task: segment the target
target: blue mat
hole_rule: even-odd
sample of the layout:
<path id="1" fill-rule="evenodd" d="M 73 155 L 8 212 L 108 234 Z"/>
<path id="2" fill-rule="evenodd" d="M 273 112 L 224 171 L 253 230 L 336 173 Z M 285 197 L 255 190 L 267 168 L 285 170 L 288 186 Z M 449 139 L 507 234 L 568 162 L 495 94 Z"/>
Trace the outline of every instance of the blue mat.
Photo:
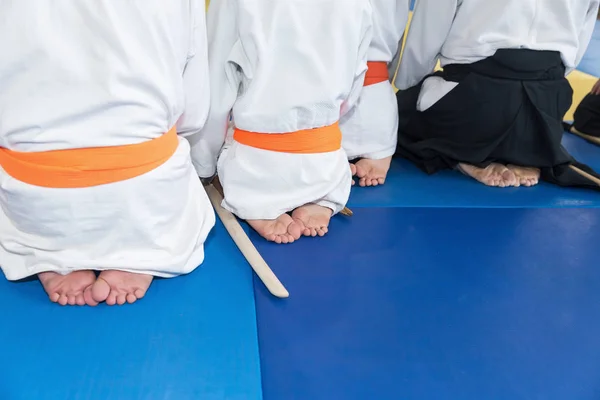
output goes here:
<path id="1" fill-rule="evenodd" d="M 596 22 L 595 30 L 592 39 L 588 48 L 580 64 L 577 69 L 588 74 L 598 77 L 600 77 L 600 23 Z"/>
<path id="2" fill-rule="evenodd" d="M 364 207 L 467 207 L 471 208 L 484 207 L 600 207 L 600 192 L 589 190 L 563 188 L 543 183 L 535 187 L 503 188 L 487 187 L 455 171 L 445 171 L 429 176 L 419 170 L 410 163 L 402 160 L 395 160 L 385 185 L 374 188 L 353 188 L 349 204 L 349 208 Z M 574 157 L 600 171 L 600 147 L 589 143 L 571 134 L 565 134 L 563 144 Z"/>
<path id="3" fill-rule="evenodd" d="M 211 235 L 207 248 L 207 259 L 204 265 L 189 276 L 154 282 L 146 297 L 138 303 L 121 307 L 60 307 L 49 302 L 39 282 L 8 283 L 0 273 L 0 399 L 5 400 L 193 400 L 257 400 L 262 399 L 254 301 L 250 269 L 221 225 Z"/>
<path id="4" fill-rule="evenodd" d="M 600 318 L 600 271 L 597 267 L 600 236 L 600 209 L 421 209 L 357 209 L 353 218 L 335 218 L 329 237 L 318 240 L 303 239 L 291 246 L 274 245 L 255 239 L 267 261 L 290 290 L 290 299 L 276 300 L 260 284 L 255 282 L 264 400 L 375 400 L 557 399 L 597 400 L 600 396 Z"/>

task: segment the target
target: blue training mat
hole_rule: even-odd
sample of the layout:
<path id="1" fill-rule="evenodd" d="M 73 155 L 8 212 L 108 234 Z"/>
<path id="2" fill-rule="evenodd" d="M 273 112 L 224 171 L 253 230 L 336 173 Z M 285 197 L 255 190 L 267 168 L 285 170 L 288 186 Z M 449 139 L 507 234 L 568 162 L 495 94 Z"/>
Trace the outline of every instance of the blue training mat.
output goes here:
<path id="1" fill-rule="evenodd" d="M 205 264 L 188 276 L 154 282 L 144 299 L 133 305 L 118 307 L 63 307 L 50 303 L 39 282 L 10 283 L 0 274 L 0 400 L 223 400 L 261 400 L 262 394 L 251 270 L 219 222 L 209 239 Z"/>
<path id="2" fill-rule="evenodd" d="M 596 22 L 595 30 L 592 39 L 588 48 L 580 64 L 577 69 L 588 74 L 598 77 L 600 77 L 600 23 Z"/>
<path id="3" fill-rule="evenodd" d="M 589 190 L 558 187 L 550 184 L 542 183 L 535 187 L 503 188 L 487 187 L 456 171 L 444 171 L 430 176 L 419 170 L 410 162 L 395 159 L 385 185 L 374 188 L 366 188 L 354 187 L 349 204 L 349 208 L 360 207 L 467 207 L 471 208 L 484 207 L 600 207 L 600 192 Z M 593 167 L 596 171 L 600 171 L 600 146 L 593 145 L 582 139 L 570 134 L 565 134 L 563 144 L 576 159 Z"/>
<path id="4" fill-rule="evenodd" d="M 264 400 L 436 400 L 495 399 L 596 400 L 600 398 L 599 374 L 600 368 L 600 270 L 598 266 L 600 235 L 600 209 L 423 209 L 367 208 L 355 210 L 354 218 L 335 217 L 328 237 L 316 240 L 305 238 L 290 246 L 272 245 L 253 235 L 263 256 L 290 291 L 290 299 L 280 300 L 269 295 L 260 282 L 255 282 Z"/>

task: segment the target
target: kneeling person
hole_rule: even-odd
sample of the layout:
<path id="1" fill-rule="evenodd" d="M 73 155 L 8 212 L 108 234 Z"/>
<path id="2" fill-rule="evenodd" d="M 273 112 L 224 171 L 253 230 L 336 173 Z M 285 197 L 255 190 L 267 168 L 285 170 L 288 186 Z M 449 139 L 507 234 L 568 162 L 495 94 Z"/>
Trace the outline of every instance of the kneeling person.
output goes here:
<path id="1" fill-rule="evenodd" d="M 355 104 L 363 84 L 371 32 L 371 9 L 368 0 L 327 0 L 315 7 L 316 3 L 299 0 L 274 1 L 266 0 L 211 0 L 208 13 L 209 57 L 211 92 L 211 105 L 209 119 L 201 134 L 192 146 L 192 158 L 200 178 L 210 178 L 217 171 L 224 193 L 224 207 L 246 221 L 266 239 L 278 243 L 290 243 L 302 236 L 323 236 L 327 231 L 331 216 L 341 211 L 348 200 L 352 180 L 346 153 L 341 146 L 342 138 L 338 121 Z M 234 125 L 232 138 L 222 151 L 230 118 Z"/>
<path id="2" fill-rule="evenodd" d="M 598 0 L 559 0 L 551 2 L 523 0 L 488 1 L 484 0 L 421 0 L 417 5 L 396 81 L 398 103 L 402 120 L 400 124 L 398 154 L 411 160 L 429 174 L 445 168 L 456 168 L 486 185 L 503 187 L 536 184 L 539 178 L 558 185 L 598 188 L 595 172 L 574 160 L 561 145 L 563 132 L 562 119 L 572 103 L 572 90 L 565 77 L 580 61 L 590 41 L 598 9 Z M 429 76 L 439 58 L 444 71 Z"/>
<path id="3" fill-rule="evenodd" d="M 366 74 L 364 86 L 356 106 L 341 119 L 341 126 L 343 137 L 343 146 L 352 164 L 353 173 L 358 177 L 359 186 L 375 186 L 384 184 L 391 162 L 392 157 L 396 150 L 398 125 L 398 112 L 394 90 L 389 78 L 396 71 L 389 71 L 390 66 L 400 47 L 408 19 L 409 11 L 409 0 L 372 0 L 373 14 L 373 35 L 368 54 L 368 70 Z"/>
<path id="4" fill-rule="evenodd" d="M 32 0 L 25 2 L 0 2 L 0 48 L 4 49 L 0 62 L 0 254 L 2 271 L 9 280 L 17 280 L 37 274 L 51 300 L 62 305 L 94 305 L 104 301 L 109 305 L 131 303 L 143 297 L 155 276 L 172 277 L 190 272 L 204 261 L 203 243 L 215 222 L 213 210 L 192 166 L 188 141 L 180 137 L 199 133 L 208 112 L 208 92 L 204 1 L 192 0 L 53 2 Z"/>

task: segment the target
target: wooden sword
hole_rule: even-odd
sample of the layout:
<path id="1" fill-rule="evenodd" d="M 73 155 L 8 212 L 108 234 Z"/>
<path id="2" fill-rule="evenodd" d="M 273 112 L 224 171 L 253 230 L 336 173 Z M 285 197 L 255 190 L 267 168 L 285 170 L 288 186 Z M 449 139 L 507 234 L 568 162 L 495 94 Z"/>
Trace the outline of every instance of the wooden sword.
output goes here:
<path id="1" fill-rule="evenodd" d="M 230 212 L 222 207 L 223 195 L 223 191 L 218 178 L 214 178 L 211 184 L 205 185 L 205 189 L 212 204 L 217 214 L 231 237 L 254 271 L 270 293 L 279 298 L 285 298 L 289 297 L 289 293 L 265 261 L 249 238 L 236 217 Z M 346 216 L 352 216 L 353 214 L 351 210 L 346 207 L 339 213 Z"/>

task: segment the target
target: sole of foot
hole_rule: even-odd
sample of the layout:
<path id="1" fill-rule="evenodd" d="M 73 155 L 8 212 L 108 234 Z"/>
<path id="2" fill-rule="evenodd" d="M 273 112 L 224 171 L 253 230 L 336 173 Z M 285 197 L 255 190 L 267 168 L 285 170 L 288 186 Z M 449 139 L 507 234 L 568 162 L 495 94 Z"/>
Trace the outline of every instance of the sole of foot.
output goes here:
<path id="1" fill-rule="evenodd" d="M 87 303 L 84 297 L 85 291 L 94 284 L 96 277 L 94 272 L 89 270 L 71 272 L 66 275 L 61 275 L 54 272 L 45 272 L 38 274 L 38 278 L 42 284 L 50 300 L 63 306 L 68 305 L 77 305 L 82 306 L 87 304 L 93 306 L 97 304 L 96 302 Z"/>
<path id="2" fill-rule="evenodd" d="M 291 243 L 300 238 L 303 229 L 289 214 L 284 214 L 273 220 L 247 220 L 246 222 L 260 235 L 267 240 L 280 244 L 286 244 Z"/>
<path id="3" fill-rule="evenodd" d="M 333 213 L 331 209 L 315 204 L 308 204 L 294 210 L 291 217 L 303 227 L 302 234 L 309 237 L 324 236 L 328 231 L 328 226 Z"/>
<path id="4" fill-rule="evenodd" d="M 507 168 L 511 170 L 515 175 L 520 184 L 520 185 L 528 187 L 534 186 L 538 184 L 539 182 L 541 171 L 537 168 L 523 167 L 512 165 L 507 165 Z"/>
<path id="5" fill-rule="evenodd" d="M 384 184 L 391 164 L 392 157 L 388 157 L 386 158 L 377 160 L 369 159 L 361 159 L 355 163 L 355 171 L 354 175 L 359 179 L 359 186 L 364 187 L 368 187 L 382 185 Z"/>
<path id="6" fill-rule="evenodd" d="M 153 275 L 139 274 L 115 270 L 101 272 L 93 286 L 84 293 L 87 300 L 89 298 L 98 303 L 104 302 L 108 305 L 122 305 L 126 303 L 131 304 L 144 297 L 153 280 Z"/>
<path id="7" fill-rule="evenodd" d="M 520 186 L 520 183 L 515 174 L 515 173 L 505 166 L 497 163 L 492 163 L 485 168 L 481 168 L 468 164 L 460 163 L 459 166 L 460 171 L 478 181 L 488 186 L 497 187 L 516 187 Z"/>

